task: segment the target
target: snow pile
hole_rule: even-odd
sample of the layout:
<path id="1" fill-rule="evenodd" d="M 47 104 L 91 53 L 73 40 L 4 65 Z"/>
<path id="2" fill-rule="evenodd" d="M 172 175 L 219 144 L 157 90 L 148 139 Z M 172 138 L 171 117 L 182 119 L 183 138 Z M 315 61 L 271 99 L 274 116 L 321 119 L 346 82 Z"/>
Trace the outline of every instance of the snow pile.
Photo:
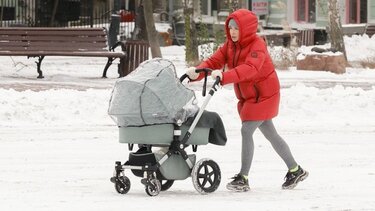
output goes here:
<path id="1" fill-rule="evenodd" d="M 365 34 L 363 35 L 353 35 L 352 37 L 344 36 L 344 39 L 347 56 L 349 62 L 354 63 L 364 61 L 375 61 L 375 36 L 370 37 Z M 298 60 L 302 59 L 306 55 L 317 54 L 321 55 L 321 54 L 313 51 L 310 50 L 315 47 L 324 49 L 328 49 L 332 47 L 329 43 L 324 45 L 306 46 L 301 46 L 299 49 L 287 48 L 280 46 L 276 46 L 268 47 L 271 57 L 276 61 L 280 61 L 288 57 L 294 58 L 298 53 Z M 329 55 L 337 55 L 335 56 L 342 54 L 339 52 L 324 52 L 322 54 Z"/>
<path id="2" fill-rule="evenodd" d="M 86 91 L 80 91 L 68 89 L 50 90 L 37 92 L 28 90 L 20 92 L 12 90 L 8 90 L 0 89 L 0 110 L 2 111 L 0 114 L 0 126 L 5 126 L 9 127 L 13 126 L 30 125 L 43 125 L 47 126 L 60 125 L 113 125 L 113 121 L 109 117 L 106 112 L 108 107 L 109 97 L 110 90 L 98 90 L 90 89 Z"/>
<path id="3" fill-rule="evenodd" d="M 302 46 L 298 49 L 297 60 L 301 60 L 305 59 L 306 55 L 317 55 L 334 56 L 339 56 L 343 54 L 340 52 L 336 52 L 328 51 L 320 53 L 317 52 L 312 50 L 312 49 L 318 47 L 316 46 Z M 327 46 L 323 46 L 317 48 L 327 49 Z"/>
<path id="4" fill-rule="evenodd" d="M 364 91 L 362 88 L 345 87 L 338 85 L 332 88 L 320 89 L 313 87 L 307 87 L 301 83 L 288 89 L 282 89 L 281 94 L 281 107 L 278 119 L 284 127 L 289 128 L 298 127 L 303 128 L 307 131 L 325 131 L 330 130 L 334 131 L 351 130 L 355 128 L 355 130 L 373 130 L 375 127 L 375 121 L 367 121 L 364 119 L 375 120 L 375 112 L 369 112 L 375 108 L 375 90 Z"/>
<path id="5" fill-rule="evenodd" d="M 281 95 L 280 115 L 274 120 L 279 122 L 283 129 L 288 130 L 295 130 L 297 124 L 299 129 L 303 128 L 307 130 L 341 130 L 351 126 L 359 129 L 368 130 L 375 128 L 375 123 L 367 122 L 363 119 L 375 119 L 375 100 L 375 90 L 364 91 L 364 89 L 339 86 L 325 89 L 320 89 L 312 87 L 307 87 L 301 83 L 288 89 L 282 89 Z M 28 90 L 22 92 L 0 89 L 0 110 L 5 112 L 0 112 L 0 126 L 4 126 L 8 127 L 26 125 L 70 126 L 89 125 L 115 125 L 107 114 L 108 104 L 111 90 L 96 90 L 90 89 L 86 91 L 80 91 L 68 89 L 54 90 L 49 90 L 37 92 Z M 231 86 L 227 86 L 219 90 L 206 109 L 218 112 L 223 118 L 226 125 L 237 125 L 239 128 L 239 121 L 236 106 L 237 99 L 235 97 Z M 196 95 L 200 103 L 204 102 L 200 91 L 196 91 Z"/>
<path id="6" fill-rule="evenodd" d="M 348 59 L 350 61 L 365 61 L 369 60 L 374 62 L 375 60 L 375 36 L 370 37 L 366 34 L 362 35 L 353 35 L 352 37 L 344 36 L 344 40 Z"/>

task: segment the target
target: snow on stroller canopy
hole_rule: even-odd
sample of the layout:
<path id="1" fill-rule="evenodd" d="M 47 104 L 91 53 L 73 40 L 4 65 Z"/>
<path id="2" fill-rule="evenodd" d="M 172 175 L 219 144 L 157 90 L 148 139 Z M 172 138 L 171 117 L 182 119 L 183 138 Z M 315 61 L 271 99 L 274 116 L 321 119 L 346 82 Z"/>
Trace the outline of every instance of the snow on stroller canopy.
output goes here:
<path id="1" fill-rule="evenodd" d="M 115 83 L 109 105 L 108 113 L 116 123 L 119 126 L 125 127 L 130 126 L 138 126 L 158 124 L 169 123 L 184 123 L 188 117 L 194 116 L 198 109 L 194 92 L 183 85 L 177 77 L 175 67 L 171 61 L 164 59 L 158 58 L 143 62 L 138 68 L 125 77 L 120 79 Z"/>

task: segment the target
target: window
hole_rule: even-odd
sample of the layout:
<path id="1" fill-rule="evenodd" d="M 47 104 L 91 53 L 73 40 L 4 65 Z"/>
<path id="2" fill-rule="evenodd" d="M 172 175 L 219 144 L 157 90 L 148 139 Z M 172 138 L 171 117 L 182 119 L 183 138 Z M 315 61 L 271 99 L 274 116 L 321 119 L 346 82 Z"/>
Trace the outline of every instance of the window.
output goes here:
<path id="1" fill-rule="evenodd" d="M 201 14 L 204 15 L 211 15 L 215 16 L 215 13 L 216 15 L 218 11 L 217 6 L 217 0 L 202 0 L 201 3 Z"/>
<path id="2" fill-rule="evenodd" d="M 358 10 L 357 0 L 349 0 L 348 5 L 348 23 L 357 23 Z"/>
<path id="3" fill-rule="evenodd" d="M 208 6 L 209 8 L 209 2 L 206 0 L 202 0 L 201 3 L 201 14 L 204 15 L 209 15 L 209 11 Z"/>
<path id="4" fill-rule="evenodd" d="M 296 0 L 296 20 L 299 22 L 306 22 L 311 23 L 315 22 L 315 1 L 317 0 Z"/>
<path id="5" fill-rule="evenodd" d="M 367 0 L 347 0 L 347 23 L 366 23 L 367 21 Z"/>

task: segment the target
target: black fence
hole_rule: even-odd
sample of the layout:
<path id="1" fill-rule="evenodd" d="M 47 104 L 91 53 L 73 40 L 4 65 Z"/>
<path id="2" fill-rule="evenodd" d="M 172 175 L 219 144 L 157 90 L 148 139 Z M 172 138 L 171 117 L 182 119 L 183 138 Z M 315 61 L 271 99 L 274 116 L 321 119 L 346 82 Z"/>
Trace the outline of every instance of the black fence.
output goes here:
<path id="1" fill-rule="evenodd" d="M 122 5 L 116 5 L 116 0 L 44 0 L 0 0 L 0 27 L 92 27 L 104 27 L 108 29 L 110 24 L 112 15 L 116 14 L 120 15 L 120 35 L 123 39 L 131 36 L 132 29 L 134 28 L 135 12 L 133 11 L 121 9 Z M 113 8 L 120 8 L 115 12 Z M 112 1 L 112 6 L 109 2 Z"/>

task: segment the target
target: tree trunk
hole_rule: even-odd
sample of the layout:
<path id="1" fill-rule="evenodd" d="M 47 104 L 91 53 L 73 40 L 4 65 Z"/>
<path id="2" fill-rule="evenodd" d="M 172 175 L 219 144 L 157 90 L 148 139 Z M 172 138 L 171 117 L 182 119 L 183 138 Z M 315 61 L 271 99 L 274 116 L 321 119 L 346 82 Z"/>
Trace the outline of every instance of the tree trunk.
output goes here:
<path id="1" fill-rule="evenodd" d="M 195 23 L 194 19 L 194 15 L 193 11 L 194 11 L 192 2 L 188 1 L 190 0 L 185 0 L 184 8 L 185 36 L 185 59 L 189 66 L 190 65 L 194 65 L 199 62 L 198 47 L 197 32 Z"/>
<path id="2" fill-rule="evenodd" d="M 153 16 L 152 1 L 146 0 L 143 3 L 144 10 L 144 14 L 148 38 L 151 49 L 152 58 L 154 58 L 158 57 L 162 58 L 162 56 L 158 39 L 158 36 L 155 27 Z"/>
<path id="3" fill-rule="evenodd" d="M 342 52 L 343 53 L 346 60 L 347 60 L 346 52 L 345 47 L 342 30 L 342 28 L 339 11 L 338 8 L 338 4 L 337 0 L 329 0 L 328 2 L 329 30 L 328 30 L 330 38 L 331 43 L 331 47 L 338 51 Z"/>
<path id="4" fill-rule="evenodd" d="M 135 26 L 132 35 L 132 39 L 135 40 L 144 40 L 148 41 L 146 25 L 145 20 L 143 5 L 140 4 L 137 8 L 136 11 L 135 22 Z"/>

